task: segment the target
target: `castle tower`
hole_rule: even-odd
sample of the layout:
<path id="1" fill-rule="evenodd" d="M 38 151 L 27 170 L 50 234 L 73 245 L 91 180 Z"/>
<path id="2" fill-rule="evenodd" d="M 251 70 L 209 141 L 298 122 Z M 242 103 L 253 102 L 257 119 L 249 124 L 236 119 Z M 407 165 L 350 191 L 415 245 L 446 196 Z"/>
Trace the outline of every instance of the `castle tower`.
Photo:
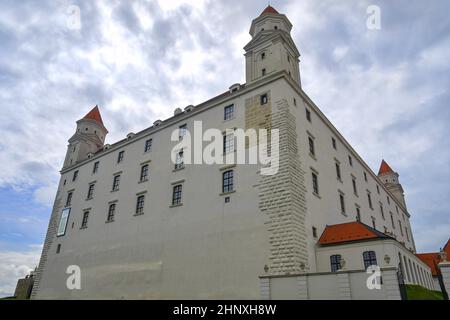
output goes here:
<path id="1" fill-rule="evenodd" d="M 378 176 L 390 192 L 392 192 L 396 199 L 400 201 L 406 210 L 406 204 L 404 196 L 404 191 L 399 181 L 399 174 L 393 171 L 389 165 L 383 159 L 378 173 Z"/>
<path id="2" fill-rule="evenodd" d="M 75 164 L 88 158 L 90 154 L 94 154 L 103 147 L 106 135 L 107 135 L 108 131 L 103 124 L 102 118 L 98 106 L 95 106 L 88 114 L 81 119 L 77 121 L 77 128 L 75 134 L 70 138 L 66 156 L 63 168 L 65 168 Z"/>
<path id="3" fill-rule="evenodd" d="M 299 64 L 299 60 L 300 54 L 290 34 L 292 28 L 292 24 L 284 14 L 279 14 L 273 7 L 269 6 L 261 13 L 261 15 L 252 21 L 251 27 L 249 32 L 253 39 L 244 47 L 246 60 L 246 82 L 249 83 L 253 81 L 258 80 L 275 72 L 283 70 L 301 87 Z"/>

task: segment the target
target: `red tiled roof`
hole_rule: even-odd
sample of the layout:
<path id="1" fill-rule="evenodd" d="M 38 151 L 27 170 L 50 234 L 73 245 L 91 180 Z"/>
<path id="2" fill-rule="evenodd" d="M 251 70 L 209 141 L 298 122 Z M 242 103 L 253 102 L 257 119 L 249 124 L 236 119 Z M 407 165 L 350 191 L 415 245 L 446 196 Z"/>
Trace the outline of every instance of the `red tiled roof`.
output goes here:
<path id="1" fill-rule="evenodd" d="M 438 267 L 438 263 L 441 261 L 439 253 L 423 253 L 421 254 L 416 254 L 417 257 L 430 267 L 433 276 L 439 275 L 440 271 Z"/>
<path id="2" fill-rule="evenodd" d="M 438 266 L 438 265 L 441 261 L 441 258 L 440 253 L 426 253 L 416 254 L 416 256 L 429 266 L 432 272 L 433 276 L 439 275 L 440 274 L 440 270 Z M 449 260 L 450 256 L 450 238 L 445 245 L 443 249 L 447 254 L 447 260 Z"/>
<path id="3" fill-rule="evenodd" d="M 267 14 L 279 14 L 277 10 L 272 7 L 273 6 L 268 5 L 265 9 L 261 14 L 260 16 Z"/>
<path id="4" fill-rule="evenodd" d="M 392 172 L 394 172 L 391 168 L 387 163 L 387 162 L 384 161 L 386 160 L 382 160 L 382 161 L 378 174 L 379 175 L 383 173 Z"/>
<path id="5" fill-rule="evenodd" d="M 389 238 L 388 236 L 358 221 L 328 226 L 325 229 L 320 238 L 318 242 L 320 245 L 324 245 L 335 244 L 352 241 L 373 239 L 380 238 Z"/>
<path id="6" fill-rule="evenodd" d="M 83 119 L 90 119 L 96 121 L 102 125 L 103 126 L 104 126 L 100 112 L 98 106 L 96 105 L 90 112 L 83 117 Z"/>

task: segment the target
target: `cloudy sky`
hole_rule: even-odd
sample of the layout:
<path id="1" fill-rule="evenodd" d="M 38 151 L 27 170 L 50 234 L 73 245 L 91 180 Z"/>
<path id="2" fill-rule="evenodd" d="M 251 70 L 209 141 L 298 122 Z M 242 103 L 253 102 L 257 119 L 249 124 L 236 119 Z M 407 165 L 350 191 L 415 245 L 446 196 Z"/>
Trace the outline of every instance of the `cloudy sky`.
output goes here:
<path id="1" fill-rule="evenodd" d="M 106 142 L 111 143 L 151 125 L 154 120 L 169 117 L 175 108 L 199 103 L 226 90 L 233 82 L 245 83 L 243 48 L 250 38 L 248 32 L 251 22 L 267 5 L 266 1 L 233 0 L 65 1 L 60 0 L 32 1 L 0 0 L 0 162 L 0 296 L 12 295 L 17 279 L 37 265 L 68 140 L 75 130 L 75 122 L 96 104 L 100 106 L 104 121 L 110 132 Z M 272 0 L 272 5 L 282 13 L 286 13 L 294 26 L 293 37 L 301 53 L 302 87 L 375 171 L 384 157 L 398 173 L 405 189 L 418 251 L 437 251 L 450 237 L 450 133 L 450 39 L 449 0 L 398 0 L 394 1 L 362 0 L 335 1 L 331 0 Z M 367 7 L 372 4 L 380 7 L 381 30 L 367 29 Z"/>

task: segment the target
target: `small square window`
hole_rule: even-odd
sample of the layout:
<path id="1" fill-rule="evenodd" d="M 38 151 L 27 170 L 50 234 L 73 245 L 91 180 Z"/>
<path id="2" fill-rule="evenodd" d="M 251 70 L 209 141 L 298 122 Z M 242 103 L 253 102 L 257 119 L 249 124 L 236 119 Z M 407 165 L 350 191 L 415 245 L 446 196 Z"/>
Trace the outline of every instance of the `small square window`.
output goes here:
<path id="1" fill-rule="evenodd" d="M 260 96 L 260 104 L 263 105 L 268 103 L 268 98 L 267 94 L 264 94 Z"/>

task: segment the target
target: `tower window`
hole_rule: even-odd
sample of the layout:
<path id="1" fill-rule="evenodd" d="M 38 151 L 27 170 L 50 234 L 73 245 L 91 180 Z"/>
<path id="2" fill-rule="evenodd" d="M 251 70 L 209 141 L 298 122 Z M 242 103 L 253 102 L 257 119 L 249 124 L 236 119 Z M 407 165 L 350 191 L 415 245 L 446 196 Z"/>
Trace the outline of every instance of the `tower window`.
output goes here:
<path id="1" fill-rule="evenodd" d="M 367 183 L 368 181 L 367 174 L 368 173 L 364 172 L 364 178 Z"/>
<path id="2" fill-rule="evenodd" d="M 345 214 L 345 201 L 344 196 L 341 192 L 339 195 L 340 206 L 341 208 L 341 213 L 344 214 Z"/>
<path id="3" fill-rule="evenodd" d="M 336 170 L 336 175 L 338 180 L 341 180 L 341 175 L 340 164 L 336 162 L 335 164 Z"/>
<path id="4" fill-rule="evenodd" d="M 380 212 L 382 216 L 383 220 L 385 220 L 384 209 L 382 204 L 380 201 Z"/>
<path id="5" fill-rule="evenodd" d="M 73 182 L 77 180 L 78 174 L 78 170 L 76 170 L 73 174 L 72 182 L 73 180 Z"/>
<path id="6" fill-rule="evenodd" d="M 356 182 L 356 178 L 352 177 L 352 182 L 353 190 L 355 195 L 358 195 Z"/>
<path id="7" fill-rule="evenodd" d="M 315 151 L 314 140 L 310 135 L 308 138 L 309 147 L 310 155 L 315 156 Z"/>
<path id="8" fill-rule="evenodd" d="M 311 111 L 310 113 L 309 109 L 305 108 L 306 118 L 310 123 L 311 121 Z"/>
<path id="9" fill-rule="evenodd" d="M 68 192 L 66 201 L 66 205 L 65 206 L 67 207 L 71 206 L 72 196 L 73 198 L 73 192 Z"/>
<path id="10" fill-rule="evenodd" d="M 145 196 L 143 195 L 139 195 L 141 196 L 138 196 L 136 204 L 136 209 L 135 213 L 136 215 L 143 214 L 144 212 Z"/>
<path id="11" fill-rule="evenodd" d="M 147 141 L 146 139 L 145 146 L 145 152 L 150 152 L 152 148 L 152 139 L 148 139 Z"/>
<path id="12" fill-rule="evenodd" d="M 148 180 L 148 176 L 149 166 L 148 164 L 141 166 L 140 182 L 144 182 L 144 181 Z"/>
<path id="13" fill-rule="evenodd" d="M 117 163 L 121 163 L 123 161 L 124 157 L 124 151 L 120 151 L 118 155 L 117 162 Z"/>
<path id="14" fill-rule="evenodd" d="M 268 98 L 267 94 L 264 94 L 260 96 L 260 104 L 263 105 L 268 103 Z"/>
<path id="15" fill-rule="evenodd" d="M 93 174 L 97 173 L 98 171 L 99 165 L 99 161 L 98 161 L 94 163 L 93 170 Z"/>
<path id="16" fill-rule="evenodd" d="M 176 170 L 184 168 L 184 154 L 183 149 L 176 154 L 176 158 L 175 169 Z"/>
<path id="17" fill-rule="evenodd" d="M 81 226 L 81 228 L 87 228 L 88 224 L 89 215 L 89 211 L 85 211 L 83 214 Z"/>
<path id="18" fill-rule="evenodd" d="M 393 216 L 392 212 L 390 212 L 391 222 L 392 228 L 395 229 L 395 225 Z"/>
<path id="19" fill-rule="evenodd" d="M 317 228 L 316 227 L 312 227 L 312 233 L 314 238 L 317 238 Z"/>
<path id="20" fill-rule="evenodd" d="M 58 244 L 57 247 L 56 254 L 59 254 L 61 250 L 61 244 Z"/>
<path id="21" fill-rule="evenodd" d="M 290 57 L 288 53 L 287 57 L 287 61 L 290 62 Z"/>
<path id="22" fill-rule="evenodd" d="M 353 166 L 352 159 L 353 158 L 349 155 L 348 157 L 349 161 L 349 165 L 352 166 Z"/>
<path id="23" fill-rule="evenodd" d="M 332 137 L 332 145 L 333 149 L 337 150 L 337 147 L 335 138 Z"/>
<path id="24" fill-rule="evenodd" d="M 224 119 L 225 121 L 228 120 L 232 119 L 234 116 L 234 105 L 229 105 L 224 108 Z"/>
<path id="25" fill-rule="evenodd" d="M 319 194 L 318 177 L 316 173 L 314 172 L 312 172 L 312 180 L 313 192 L 314 194 L 319 195 Z"/>
<path id="26" fill-rule="evenodd" d="M 179 205 L 181 204 L 182 196 L 182 185 L 180 184 L 175 186 L 174 185 L 173 190 L 172 205 L 175 206 L 175 205 Z"/>
<path id="27" fill-rule="evenodd" d="M 264 67 L 262 70 L 262 76 L 265 76 L 266 74 L 266 70 Z"/>
<path id="28" fill-rule="evenodd" d="M 107 221 L 107 222 L 111 222 L 115 220 L 114 219 L 116 208 L 116 203 L 112 203 L 112 205 L 111 203 L 108 210 Z"/>
<path id="29" fill-rule="evenodd" d="M 113 181 L 112 191 L 117 191 L 119 190 L 120 180 L 120 175 L 115 175 Z"/>
<path id="30" fill-rule="evenodd" d="M 373 217 L 371 217 L 372 222 L 372 226 L 375 230 L 376 228 L 376 219 Z"/>
<path id="31" fill-rule="evenodd" d="M 376 185 L 377 193 L 380 194 L 380 190 L 378 185 Z"/>
<path id="32" fill-rule="evenodd" d="M 94 194 L 94 192 L 95 184 L 90 184 L 88 190 L 87 199 L 92 199 Z"/>
<path id="33" fill-rule="evenodd" d="M 371 195 L 369 191 L 367 193 L 368 202 L 370 209 L 374 210 L 373 209 Z"/>
<path id="34" fill-rule="evenodd" d="M 232 192 L 234 189 L 234 174 L 233 170 L 230 170 L 223 173 L 223 177 L 222 192 L 225 193 Z"/>
<path id="35" fill-rule="evenodd" d="M 356 219 L 357 221 L 361 221 L 361 217 L 360 210 L 359 206 L 356 206 L 356 214 L 357 212 Z"/>
<path id="36" fill-rule="evenodd" d="M 264 60 L 266 55 L 264 51 L 262 54 L 261 52 L 261 60 Z"/>
<path id="37" fill-rule="evenodd" d="M 277 30 L 278 28 L 278 26 L 274 26 L 274 29 Z"/>

